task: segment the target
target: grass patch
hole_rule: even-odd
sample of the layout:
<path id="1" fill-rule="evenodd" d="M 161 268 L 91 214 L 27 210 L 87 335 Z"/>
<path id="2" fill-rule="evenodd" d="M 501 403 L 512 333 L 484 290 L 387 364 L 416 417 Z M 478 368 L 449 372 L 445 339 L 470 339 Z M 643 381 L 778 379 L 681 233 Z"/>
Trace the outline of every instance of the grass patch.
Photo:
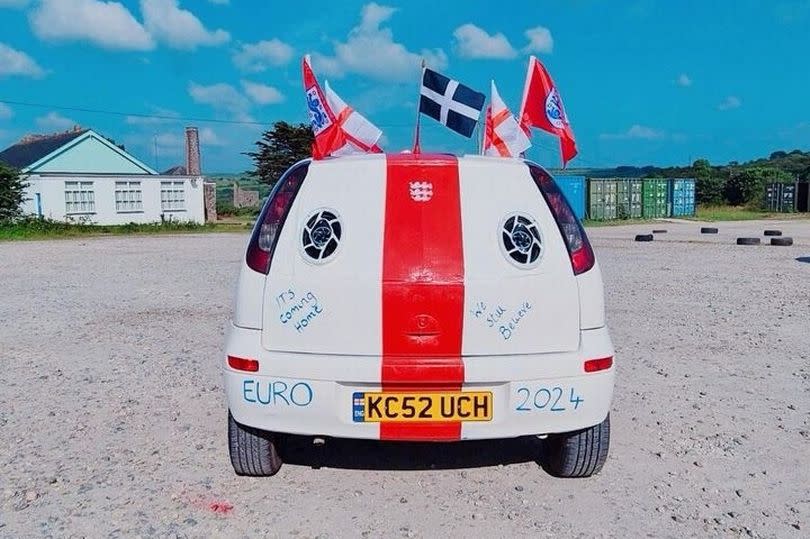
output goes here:
<path id="1" fill-rule="evenodd" d="M 583 219 L 582 222 L 583 226 L 588 227 L 602 227 L 617 226 L 632 225 L 650 223 L 654 220 L 650 219 L 623 219 L 601 220 L 595 220 Z"/>
<path id="2" fill-rule="evenodd" d="M 252 227 L 252 222 L 242 220 L 230 222 L 198 224 L 193 222 L 173 221 L 143 224 L 131 223 L 123 225 L 96 225 L 84 223 L 68 223 L 46 219 L 30 218 L 8 223 L 0 223 L 0 241 L 70 238 L 89 236 L 147 235 L 216 232 L 242 232 L 248 230 Z"/>
<path id="3" fill-rule="evenodd" d="M 805 219 L 810 218 L 810 214 L 804 213 L 775 213 L 746 207 L 734 206 L 699 206 L 695 218 L 702 221 L 736 221 L 749 220 L 772 219 Z"/>

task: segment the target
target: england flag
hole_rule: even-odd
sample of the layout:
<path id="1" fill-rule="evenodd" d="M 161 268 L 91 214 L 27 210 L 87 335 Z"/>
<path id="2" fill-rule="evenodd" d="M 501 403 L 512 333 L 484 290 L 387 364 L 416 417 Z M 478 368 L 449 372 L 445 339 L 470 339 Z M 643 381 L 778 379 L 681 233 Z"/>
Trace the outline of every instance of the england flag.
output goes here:
<path id="1" fill-rule="evenodd" d="M 491 84 L 491 103 L 487 111 L 485 125 L 485 135 L 483 149 L 484 155 L 507 157 L 518 157 L 529 148 L 531 144 L 528 137 L 499 95 L 494 80 Z"/>
<path id="2" fill-rule="evenodd" d="M 346 139 L 346 144 L 331 153 L 335 156 L 369 153 L 379 153 L 383 151 L 377 144 L 382 135 L 382 131 L 346 103 L 330 86 L 328 81 L 325 81 L 325 97 L 330 109 L 335 115 L 337 123 L 341 128 Z"/>
<path id="3" fill-rule="evenodd" d="M 456 81 L 424 67 L 422 81 L 419 111 L 445 125 L 449 128 L 469 138 L 478 122 L 485 99 L 484 95 Z"/>

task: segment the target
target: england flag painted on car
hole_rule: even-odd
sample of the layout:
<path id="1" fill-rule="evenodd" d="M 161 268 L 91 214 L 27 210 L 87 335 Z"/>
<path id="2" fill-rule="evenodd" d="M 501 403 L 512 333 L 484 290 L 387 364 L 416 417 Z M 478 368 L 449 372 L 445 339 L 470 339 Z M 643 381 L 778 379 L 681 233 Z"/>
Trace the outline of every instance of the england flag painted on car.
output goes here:
<path id="1" fill-rule="evenodd" d="M 484 104 L 485 98 L 483 94 L 432 70 L 425 68 L 423 72 L 419 111 L 445 125 L 449 128 L 469 138 L 472 134 Z"/>

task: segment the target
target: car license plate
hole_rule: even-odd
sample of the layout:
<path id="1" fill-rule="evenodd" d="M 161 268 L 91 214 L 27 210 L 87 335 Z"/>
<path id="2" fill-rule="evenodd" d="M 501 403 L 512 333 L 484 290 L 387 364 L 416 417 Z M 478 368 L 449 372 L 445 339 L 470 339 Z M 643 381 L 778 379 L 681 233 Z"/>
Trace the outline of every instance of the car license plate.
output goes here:
<path id="1" fill-rule="evenodd" d="M 446 392 L 424 393 L 394 392 L 354 392 L 353 397 L 353 422 L 440 422 L 471 421 L 492 421 L 493 396 L 491 392 Z"/>

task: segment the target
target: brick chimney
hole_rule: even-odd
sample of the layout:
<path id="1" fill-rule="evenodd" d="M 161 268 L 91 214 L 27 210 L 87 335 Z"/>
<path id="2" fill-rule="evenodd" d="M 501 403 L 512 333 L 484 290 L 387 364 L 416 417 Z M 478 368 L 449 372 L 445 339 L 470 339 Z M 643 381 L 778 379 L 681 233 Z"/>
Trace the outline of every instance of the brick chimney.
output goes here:
<path id="1" fill-rule="evenodd" d="M 193 176 L 201 176 L 201 171 L 199 136 L 198 129 L 195 127 L 186 127 L 185 131 L 186 141 L 186 174 Z"/>

